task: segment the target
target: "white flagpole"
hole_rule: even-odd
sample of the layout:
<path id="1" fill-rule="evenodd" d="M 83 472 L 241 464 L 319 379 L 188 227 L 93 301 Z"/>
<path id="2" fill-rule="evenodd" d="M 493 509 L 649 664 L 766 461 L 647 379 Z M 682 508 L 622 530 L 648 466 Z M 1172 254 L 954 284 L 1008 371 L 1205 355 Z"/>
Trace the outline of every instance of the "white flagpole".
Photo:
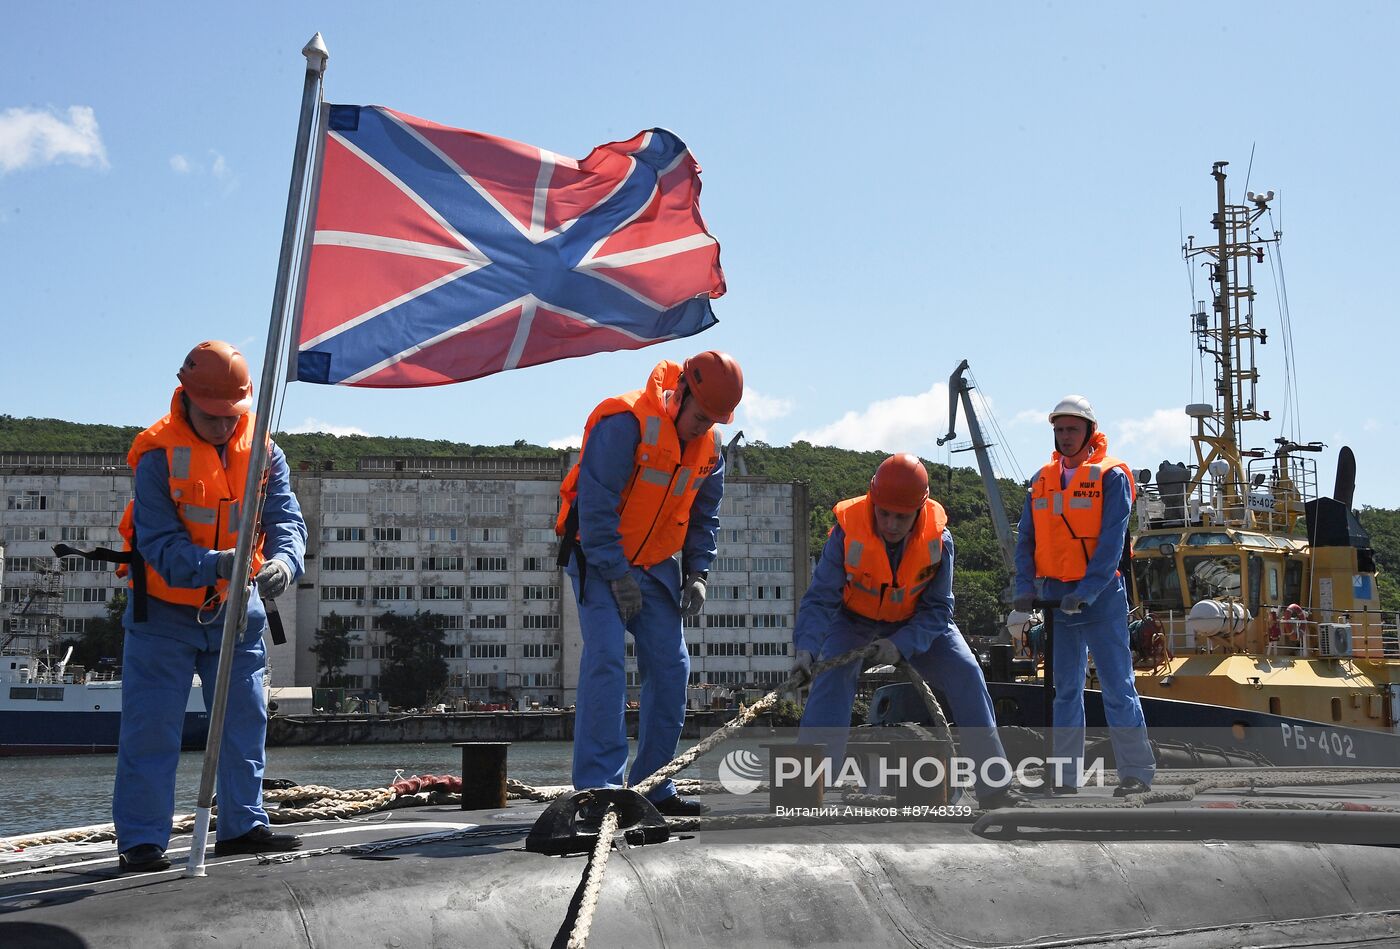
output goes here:
<path id="1" fill-rule="evenodd" d="M 186 877 L 205 877 L 205 854 L 229 689 L 233 648 L 246 624 L 249 573 L 255 525 L 259 517 L 261 478 L 269 460 L 267 438 L 275 392 L 281 375 L 279 367 L 288 312 L 288 287 L 292 269 L 298 220 L 301 212 L 313 120 L 320 100 L 320 89 L 329 54 L 319 31 L 302 50 L 306 63 L 303 97 L 270 324 L 264 358 L 250 464 L 243 495 L 233 576 L 229 581 L 216 686 L 212 705 L 190 855 L 185 873 Z"/>

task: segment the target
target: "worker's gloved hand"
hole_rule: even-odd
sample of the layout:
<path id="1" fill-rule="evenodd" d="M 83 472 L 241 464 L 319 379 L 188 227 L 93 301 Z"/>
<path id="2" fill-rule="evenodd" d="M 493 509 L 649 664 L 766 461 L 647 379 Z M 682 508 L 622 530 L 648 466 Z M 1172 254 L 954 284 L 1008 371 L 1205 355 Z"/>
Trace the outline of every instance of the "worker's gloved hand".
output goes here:
<path id="1" fill-rule="evenodd" d="M 811 671 L 814 660 L 813 654 L 807 650 L 799 650 L 794 658 L 791 671 L 792 675 L 801 675 L 803 683 L 810 681 L 812 675 Z"/>
<path id="2" fill-rule="evenodd" d="M 265 563 L 256 576 L 255 580 L 260 596 L 265 599 L 276 598 L 286 591 L 292 579 L 292 572 L 290 567 L 282 560 L 274 558 Z"/>
<path id="3" fill-rule="evenodd" d="M 231 578 L 233 573 L 236 553 L 235 549 L 226 549 L 217 552 L 218 556 L 216 563 L 216 578 L 226 580 Z"/>
<path id="4" fill-rule="evenodd" d="M 643 604 L 643 595 L 639 584 L 634 576 L 629 572 L 620 578 L 609 582 L 610 586 L 618 607 L 618 611 L 623 623 L 627 623 L 641 611 Z"/>
<path id="5" fill-rule="evenodd" d="M 700 613 L 705 601 L 707 589 L 707 581 L 704 575 L 697 573 L 692 573 L 687 575 L 683 581 L 679 605 L 681 614 L 685 616 L 694 616 Z"/>
<path id="6" fill-rule="evenodd" d="M 1012 602 L 1012 607 L 1014 611 L 1028 613 L 1032 611 L 1034 602 L 1034 594 L 1026 594 L 1024 595 L 1017 595 Z"/>
<path id="7" fill-rule="evenodd" d="M 898 648 L 889 638 L 878 638 L 872 644 L 875 650 L 871 658 L 872 662 L 877 665 L 895 665 L 902 661 L 903 657 Z"/>
<path id="8" fill-rule="evenodd" d="M 1060 611 L 1068 615 L 1074 615 L 1083 611 L 1089 604 L 1085 598 L 1077 594 L 1072 593 L 1064 596 L 1059 607 Z"/>

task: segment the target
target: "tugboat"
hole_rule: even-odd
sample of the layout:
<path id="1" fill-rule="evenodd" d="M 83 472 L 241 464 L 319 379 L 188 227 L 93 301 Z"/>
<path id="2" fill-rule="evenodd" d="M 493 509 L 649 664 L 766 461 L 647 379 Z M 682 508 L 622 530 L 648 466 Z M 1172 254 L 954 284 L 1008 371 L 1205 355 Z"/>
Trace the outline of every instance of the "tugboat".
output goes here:
<path id="1" fill-rule="evenodd" d="M 1213 291 L 1213 305 L 1191 314 L 1191 330 L 1199 352 L 1214 360 L 1214 400 L 1185 406 L 1195 425 L 1193 463 L 1161 463 L 1153 484 L 1146 470 L 1140 473 L 1131 569 L 1140 668 L 1136 685 L 1143 698 L 1182 700 L 1305 720 L 1311 727 L 1292 740 L 1305 742 L 1330 759 L 1352 760 L 1358 730 L 1400 739 L 1400 648 L 1394 616 L 1381 613 L 1371 541 L 1351 510 L 1356 466 L 1349 447 L 1340 449 L 1332 497 L 1318 497 L 1315 455 L 1324 445 L 1276 436 L 1272 448 L 1244 448 L 1243 423 L 1271 420 L 1257 402 L 1256 349 L 1268 342 L 1268 331 L 1255 320 L 1253 274 L 1281 239 L 1278 230 L 1264 236 L 1258 226 L 1275 194 L 1248 192 L 1242 205 L 1227 201 L 1225 161 L 1213 165 L 1217 197 L 1214 243 L 1198 245 L 1189 237 L 1182 250 L 1187 260 L 1205 258 Z M 1392 761 L 1400 760 L 1399 741 L 1394 743 Z"/>
<path id="2" fill-rule="evenodd" d="M 1400 645 L 1395 614 L 1382 614 L 1370 539 L 1351 510 L 1356 464 L 1349 447 L 1340 449 L 1333 497 L 1318 497 L 1316 455 L 1325 445 L 1277 436 L 1271 449 L 1243 448 L 1242 423 L 1271 420 L 1258 406 L 1255 353 L 1269 338 L 1256 319 L 1253 273 L 1280 240 L 1279 231 L 1263 236 L 1258 226 L 1275 195 L 1248 193 L 1244 204 L 1229 204 L 1226 193 L 1226 161 L 1211 169 L 1216 182 L 1215 243 L 1197 245 L 1193 236 L 1182 247 L 1186 259 L 1207 258 L 1214 306 L 1192 312 L 1190 326 L 1199 352 L 1214 364 L 1214 400 L 1185 406 L 1195 425 L 1193 463 L 1168 463 L 1135 472 L 1138 487 L 1132 547 L 1122 566 L 1129 581 L 1137 688 L 1155 739 L 1179 734 L 1184 743 L 1222 745 L 1270 764 L 1393 765 L 1400 761 Z M 1038 615 L 1011 613 L 1006 634 L 968 636 L 983 662 L 1001 725 L 1042 727 L 1045 723 L 1038 644 L 1043 632 Z M 960 398 L 988 497 L 1001 500 L 985 441 L 972 404 L 965 360 L 950 377 L 950 433 L 940 444 L 953 438 L 957 403 Z M 870 704 L 872 725 L 919 718 L 921 706 L 906 686 L 878 689 Z M 1005 565 L 1013 571 L 1014 538 L 1002 504 L 991 503 L 991 511 Z M 1103 726 L 1101 699 L 1092 665 L 1085 689 L 1089 724 Z"/>

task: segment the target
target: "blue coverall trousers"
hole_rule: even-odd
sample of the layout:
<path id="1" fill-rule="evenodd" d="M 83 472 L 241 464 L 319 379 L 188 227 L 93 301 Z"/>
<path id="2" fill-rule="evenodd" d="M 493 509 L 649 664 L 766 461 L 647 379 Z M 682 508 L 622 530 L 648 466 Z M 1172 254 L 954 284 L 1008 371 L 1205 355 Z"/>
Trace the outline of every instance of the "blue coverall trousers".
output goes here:
<path id="1" fill-rule="evenodd" d="M 164 635 L 126 629 L 123 653 L 123 701 L 113 807 L 119 853 L 146 843 L 167 849 L 171 833 L 182 732 L 194 672 L 201 676 L 206 711 L 212 707 L 223 623 L 206 626 L 158 626 Z M 261 799 L 267 715 L 262 682 L 266 651 L 260 634 L 248 630 L 233 652 L 230 685 L 217 778 L 217 839 L 226 840 L 241 836 L 260 824 L 270 824 Z"/>
<path id="2" fill-rule="evenodd" d="M 957 725 L 956 735 L 960 753 L 976 760 L 978 775 L 982 774 L 982 763 L 991 758 L 1006 758 L 995 728 L 995 714 L 979 664 L 961 635 L 949 632 L 936 636 L 929 648 L 908 661 L 923 679 L 947 698 L 950 716 Z M 857 681 L 867 662 L 854 662 L 819 675 L 813 682 L 801 721 L 800 742 L 825 744 L 827 756 L 833 760 L 833 774 L 839 774 L 844 757 Z M 855 648 L 869 645 L 874 639 L 889 636 L 900 628 L 899 624 L 874 622 L 857 618 L 843 610 L 836 613 L 817 660 L 822 662 Z M 978 795 L 1006 785 L 1004 768 L 994 768 L 989 774 L 993 784 L 976 783 Z"/>
<path id="3" fill-rule="evenodd" d="M 1120 778 L 1134 777 L 1150 784 L 1155 773 L 1155 758 L 1147 736 L 1145 719 L 1135 684 L 1127 618 L 1127 601 L 1122 579 L 1118 579 L 1080 614 L 1071 615 L 1055 610 L 1053 632 L 1055 698 L 1053 706 L 1054 731 L 1053 744 L 1055 757 L 1071 759 L 1064 767 L 1064 784 L 1078 784 L 1082 773 L 1085 741 L 1085 716 L 1083 696 L 1088 657 L 1092 653 L 1100 683 L 1105 716 Z M 1072 590 L 1074 585 L 1051 579 L 1041 579 L 1041 596 L 1057 600 Z"/>
<path id="4" fill-rule="evenodd" d="M 610 585 L 591 571 L 586 574 L 586 589 L 580 590 L 579 578 L 571 566 L 570 571 L 579 608 L 583 642 L 575 716 L 573 783 L 576 788 L 621 787 L 629 751 L 626 726 L 625 633 L 632 633 L 641 685 L 638 747 L 628 780 L 633 786 L 675 757 L 684 722 L 690 664 L 679 611 L 679 566 L 672 560 L 647 569 L 630 568 L 643 592 L 643 607 L 624 629 Z M 646 796 L 657 802 L 677 793 L 670 779 Z"/>

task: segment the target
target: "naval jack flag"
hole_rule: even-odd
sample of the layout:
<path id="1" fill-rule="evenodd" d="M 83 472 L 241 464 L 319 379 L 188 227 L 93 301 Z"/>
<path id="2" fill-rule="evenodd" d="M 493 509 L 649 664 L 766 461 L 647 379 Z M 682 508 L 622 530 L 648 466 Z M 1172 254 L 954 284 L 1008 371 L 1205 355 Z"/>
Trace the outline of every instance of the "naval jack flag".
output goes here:
<path id="1" fill-rule="evenodd" d="M 717 242 L 707 231 L 699 211 L 699 167 L 682 140 L 664 128 L 644 131 L 627 141 L 599 146 L 581 160 L 485 134 L 452 128 L 378 106 L 329 105 L 302 313 L 297 332 L 293 377 L 305 382 L 371 387 L 414 387 L 453 383 L 511 369 L 597 352 L 633 349 L 701 332 L 716 322 L 709 302 L 726 291 Z"/>

